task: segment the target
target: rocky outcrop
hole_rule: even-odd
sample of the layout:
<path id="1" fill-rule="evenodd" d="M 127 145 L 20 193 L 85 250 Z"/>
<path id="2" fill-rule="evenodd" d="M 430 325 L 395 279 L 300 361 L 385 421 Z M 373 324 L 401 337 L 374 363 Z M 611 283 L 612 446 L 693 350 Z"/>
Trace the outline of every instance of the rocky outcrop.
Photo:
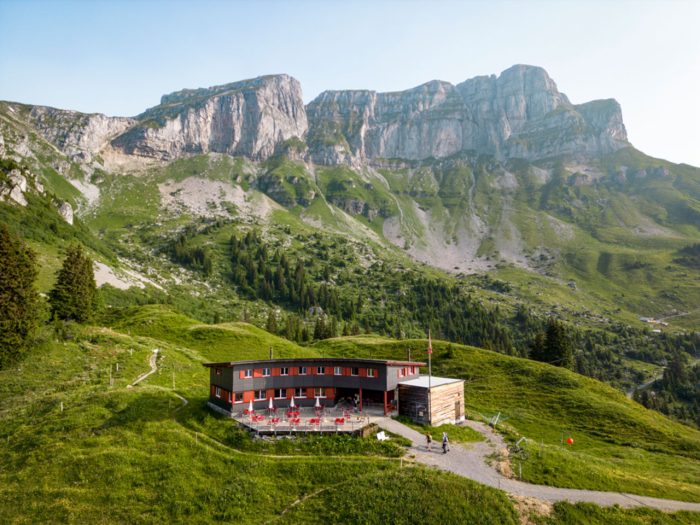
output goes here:
<path id="1" fill-rule="evenodd" d="M 74 221 L 74 213 L 73 208 L 70 203 L 66 202 L 58 202 L 57 205 L 57 210 L 59 214 L 67 223 L 72 225 Z"/>
<path id="2" fill-rule="evenodd" d="M 273 155 L 278 145 L 294 137 L 302 138 L 307 130 L 307 120 L 299 82 L 288 75 L 273 75 L 204 89 L 184 90 L 163 96 L 160 105 L 150 109 L 138 117 L 139 123 L 113 141 L 113 146 L 129 154 L 168 160 L 187 154 L 215 152 L 244 156 L 254 160 L 264 160 Z"/>
<path id="3" fill-rule="evenodd" d="M 522 158 L 533 160 L 561 155 L 589 156 L 607 154 L 628 145 L 619 105 L 614 100 L 596 101 L 577 106 L 572 105 L 542 68 L 518 65 L 506 70 L 499 76 L 477 77 L 455 86 L 446 82 L 434 81 L 406 91 L 391 93 L 378 93 L 371 91 L 326 91 L 308 105 L 309 131 L 307 140 L 314 160 L 321 164 L 355 163 L 370 159 L 394 158 L 415 160 L 447 157 L 462 152 L 490 153 L 498 158 Z"/>
<path id="4" fill-rule="evenodd" d="M 63 153 L 74 160 L 89 163 L 93 161 L 95 156 L 111 139 L 124 131 L 129 127 L 136 123 L 136 119 L 117 117 L 109 117 L 102 114 L 89 114 L 40 106 L 33 106 L 28 114 L 30 122 L 43 138 L 54 145 Z"/>

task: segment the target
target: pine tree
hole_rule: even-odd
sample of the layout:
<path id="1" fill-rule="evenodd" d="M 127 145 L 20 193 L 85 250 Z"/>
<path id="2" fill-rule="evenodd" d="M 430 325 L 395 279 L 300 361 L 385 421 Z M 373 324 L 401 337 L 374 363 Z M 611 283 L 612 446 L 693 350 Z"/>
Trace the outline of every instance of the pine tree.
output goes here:
<path id="1" fill-rule="evenodd" d="M 0 369 L 21 358 L 28 346 L 39 320 L 39 297 L 34 287 L 34 281 L 37 275 L 34 253 L 27 247 L 21 239 L 11 234 L 5 224 L 0 224 Z"/>
<path id="2" fill-rule="evenodd" d="M 277 334 L 277 318 L 276 314 L 274 310 L 270 310 L 267 321 L 266 326 L 266 331 L 272 334 Z"/>
<path id="3" fill-rule="evenodd" d="M 544 361 L 558 366 L 571 369 L 574 363 L 573 357 L 573 353 L 570 342 L 568 338 L 563 325 L 555 319 L 550 319 L 547 325 L 544 352 L 545 357 Z"/>
<path id="4" fill-rule="evenodd" d="M 90 319 L 96 306 L 97 293 L 92 261 L 84 252 L 80 245 L 73 245 L 67 249 L 67 255 L 62 267 L 58 272 L 56 284 L 50 293 L 49 299 L 53 319 L 72 320 L 79 322 L 85 322 Z"/>

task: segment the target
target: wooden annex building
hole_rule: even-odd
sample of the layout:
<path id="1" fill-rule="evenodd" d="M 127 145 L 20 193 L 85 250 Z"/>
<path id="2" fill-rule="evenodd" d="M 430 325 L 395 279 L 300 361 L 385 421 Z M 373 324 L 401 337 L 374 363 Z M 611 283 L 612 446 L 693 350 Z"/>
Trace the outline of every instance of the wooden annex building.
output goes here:
<path id="1" fill-rule="evenodd" d="M 291 407 L 334 407 L 339 404 L 354 406 L 360 412 L 371 410 L 386 415 L 397 412 L 422 422 L 438 425 L 463 419 L 464 413 L 463 380 L 420 375 L 420 369 L 425 363 L 412 361 L 336 358 L 296 358 L 212 363 L 203 364 L 210 370 L 210 386 L 209 403 L 217 410 L 233 414 L 247 409 L 264 410 L 270 406 L 282 409 Z"/>

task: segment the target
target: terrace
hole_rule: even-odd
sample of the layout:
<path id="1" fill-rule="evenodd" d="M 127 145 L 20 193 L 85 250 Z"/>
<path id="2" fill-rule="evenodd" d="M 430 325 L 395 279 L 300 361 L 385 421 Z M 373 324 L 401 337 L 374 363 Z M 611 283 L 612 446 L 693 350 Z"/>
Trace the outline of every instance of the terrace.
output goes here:
<path id="1" fill-rule="evenodd" d="M 370 417 L 383 415 L 383 405 L 365 407 L 362 412 L 342 406 L 330 407 L 301 407 L 253 410 L 245 409 L 231 413 L 223 410 L 210 403 L 211 408 L 232 418 L 243 426 L 260 435 L 291 435 L 309 433 L 340 433 L 359 434 L 370 425 Z"/>

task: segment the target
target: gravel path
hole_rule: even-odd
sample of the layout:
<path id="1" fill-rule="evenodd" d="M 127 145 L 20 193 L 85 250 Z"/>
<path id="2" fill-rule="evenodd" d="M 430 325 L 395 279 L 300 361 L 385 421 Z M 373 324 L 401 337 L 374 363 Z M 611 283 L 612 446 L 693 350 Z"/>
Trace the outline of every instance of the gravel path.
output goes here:
<path id="1" fill-rule="evenodd" d="M 150 371 L 140 375 L 133 383 L 127 386 L 127 388 L 131 388 L 145 379 L 157 371 L 157 360 L 159 349 L 154 349 L 149 359 Z"/>
<path id="2" fill-rule="evenodd" d="M 418 462 L 451 472 L 517 496 L 531 497 L 550 502 L 567 501 L 572 503 L 581 502 L 588 502 L 603 506 L 619 505 L 623 507 L 635 507 L 644 506 L 669 511 L 686 510 L 700 512 L 700 503 L 684 502 L 623 493 L 563 488 L 532 484 L 505 477 L 493 468 L 486 464 L 486 457 L 506 447 L 502 437 L 493 431 L 486 425 L 468 420 L 466 424 L 483 435 L 487 441 L 462 445 L 451 444 L 448 454 L 442 454 L 440 443 L 433 443 L 433 451 L 427 452 L 424 435 L 390 418 L 378 417 L 371 420 L 384 429 L 407 438 L 413 442 L 410 451 Z"/>

